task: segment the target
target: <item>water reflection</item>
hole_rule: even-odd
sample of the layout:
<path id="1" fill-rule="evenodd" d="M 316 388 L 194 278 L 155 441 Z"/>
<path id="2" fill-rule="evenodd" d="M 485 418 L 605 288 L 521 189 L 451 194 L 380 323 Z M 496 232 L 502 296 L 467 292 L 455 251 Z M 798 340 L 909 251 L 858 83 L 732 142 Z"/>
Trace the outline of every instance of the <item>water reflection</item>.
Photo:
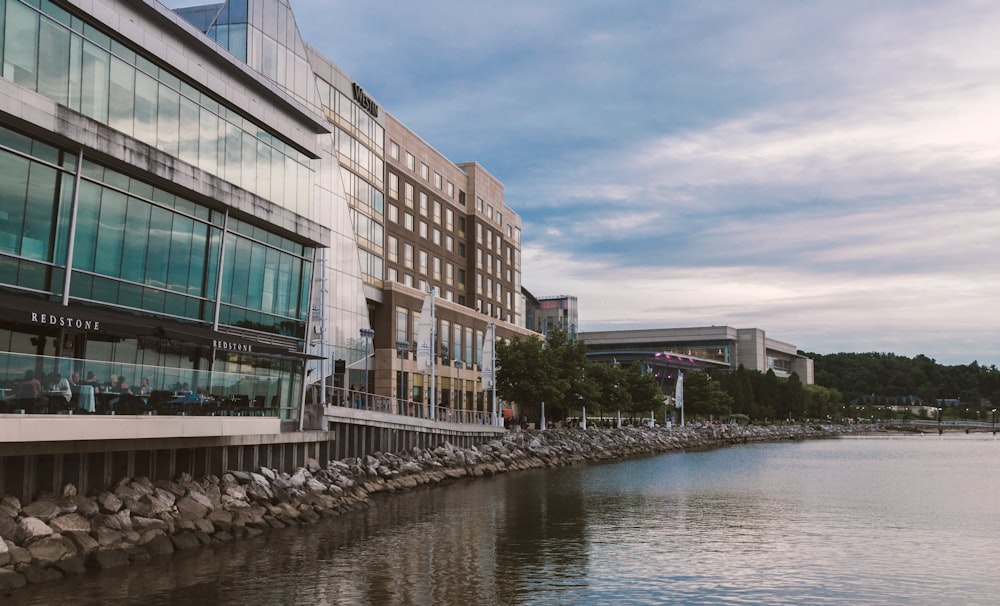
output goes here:
<path id="1" fill-rule="evenodd" d="M 681 453 L 619 463 L 521 473 L 377 499 L 371 508 L 309 526 L 273 531 L 265 536 L 139 564 L 128 568 L 16 592 L 3 604 L 52 604 L 71 594 L 76 604 L 293 604 L 307 606 L 346 604 L 820 604 L 988 604 L 999 585 L 973 563 L 989 561 L 1000 533 L 990 521 L 1000 494 L 1000 475 L 993 469 L 1000 447 L 993 438 L 934 438 L 839 440 L 745 446 L 705 453 Z"/>

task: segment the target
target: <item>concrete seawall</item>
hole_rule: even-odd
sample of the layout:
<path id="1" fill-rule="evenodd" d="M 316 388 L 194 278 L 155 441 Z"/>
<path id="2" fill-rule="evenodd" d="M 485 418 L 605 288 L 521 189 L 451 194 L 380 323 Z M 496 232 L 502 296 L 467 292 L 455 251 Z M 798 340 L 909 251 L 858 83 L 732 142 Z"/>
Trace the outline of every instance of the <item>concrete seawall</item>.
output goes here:
<path id="1" fill-rule="evenodd" d="M 381 453 L 320 463 L 313 458 L 290 475 L 264 467 L 254 470 L 238 470 L 196 479 L 185 473 L 173 480 L 153 482 L 143 477 L 121 479 L 114 487 L 91 496 L 82 496 L 68 483 L 59 495 L 46 496 L 26 504 L 11 496 L 0 498 L 0 595 L 32 583 L 51 582 L 92 569 L 109 568 L 223 541 L 258 535 L 269 529 L 309 523 L 366 507 L 373 495 L 433 485 L 462 478 L 474 478 L 522 470 L 628 458 L 694 448 L 703 449 L 741 443 L 824 437 L 861 431 L 865 428 L 788 426 L 758 427 L 713 426 L 698 428 L 567 429 L 513 432 L 469 448 L 458 448 L 449 443 L 426 449 L 415 447 L 399 454 Z"/>

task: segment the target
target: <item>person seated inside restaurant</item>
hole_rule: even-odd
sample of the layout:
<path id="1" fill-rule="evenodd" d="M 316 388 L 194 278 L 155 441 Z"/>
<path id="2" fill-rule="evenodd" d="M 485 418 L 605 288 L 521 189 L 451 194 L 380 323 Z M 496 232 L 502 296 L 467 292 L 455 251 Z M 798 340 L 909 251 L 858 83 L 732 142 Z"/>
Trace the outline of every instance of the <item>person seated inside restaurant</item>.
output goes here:
<path id="1" fill-rule="evenodd" d="M 79 394 L 78 407 L 89 412 L 95 412 L 96 408 L 96 400 L 95 396 L 99 391 L 99 382 L 96 377 L 95 372 L 87 372 L 86 379 L 78 382 L 77 390 Z M 78 377 L 75 372 L 73 376 Z M 73 382 L 71 381 L 71 387 Z"/>
<path id="2" fill-rule="evenodd" d="M 72 400 L 72 392 L 69 380 L 62 377 L 60 373 L 56 372 L 51 375 L 51 383 L 49 388 L 50 394 L 62 396 L 67 404 Z"/>
<path id="3" fill-rule="evenodd" d="M 99 393 L 100 389 L 100 383 L 93 371 L 87 372 L 87 374 L 85 379 L 82 384 L 91 386 L 94 390 L 94 393 Z"/>
<path id="4" fill-rule="evenodd" d="M 117 378 L 116 391 L 120 394 L 124 394 L 131 395 L 132 392 L 123 374 Z"/>
<path id="5" fill-rule="evenodd" d="M 48 399 L 42 393 L 42 387 L 41 383 L 35 376 L 34 370 L 28 369 L 17 383 L 17 399 L 20 406 L 29 411 L 33 409 L 43 412 L 47 410 Z"/>
<path id="6" fill-rule="evenodd" d="M 152 390 L 149 381 L 148 377 L 142 377 L 138 389 L 138 395 L 143 396 L 149 396 Z"/>

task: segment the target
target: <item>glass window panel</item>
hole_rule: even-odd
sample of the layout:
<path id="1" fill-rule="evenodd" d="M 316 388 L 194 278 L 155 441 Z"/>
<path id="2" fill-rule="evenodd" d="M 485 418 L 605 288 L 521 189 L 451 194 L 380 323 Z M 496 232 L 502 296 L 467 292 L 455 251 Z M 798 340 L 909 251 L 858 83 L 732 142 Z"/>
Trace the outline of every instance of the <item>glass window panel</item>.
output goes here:
<path id="1" fill-rule="evenodd" d="M 257 143 L 255 138 L 247 132 L 242 132 L 242 139 L 241 162 L 242 170 L 241 175 L 245 177 L 245 181 L 234 181 L 245 188 L 251 191 L 255 191 L 256 185 L 254 166 L 257 156 Z"/>
<path id="2" fill-rule="evenodd" d="M 38 92 L 60 104 L 68 104 L 70 32 L 62 26 L 47 19 L 41 19 L 40 25 L 39 48 Z"/>
<path id="3" fill-rule="evenodd" d="M 82 83 L 80 112 L 100 122 L 106 123 L 108 119 L 109 80 L 110 66 L 110 56 L 108 52 L 85 40 L 83 50 Z"/>
<path id="4" fill-rule="evenodd" d="M 251 251 L 251 242 L 243 238 L 235 238 L 235 253 L 233 261 L 227 268 L 232 277 L 232 281 L 228 295 L 228 301 L 239 306 L 246 306 L 248 298 L 247 293 L 247 286 L 250 282 L 249 269 L 249 262 Z"/>
<path id="5" fill-rule="evenodd" d="M 195 224 L 193 219 L 180 215 L 174 215 L 170 246 L 170 254 L 167 277 L 167 288 L 172 291 L 187 292 L 187 281 L 189 274 L 189 268 L 191 260 L 191 250 L 192 234 Z"/>
<path id="6" fill-rule="evenodd" d="M 24 231 L 25 208 L 30 161 L 24 158 L 5 151 L 0 151 L 0 250 L 15 253 L 19 252 L 21 238 Z"/>
<path id="7" fill-rule="evenodd" d="M 109 126 L 130 135 L 133 133 L 135 96 L 135 68 L 114 57 L 110 64 L 109 115 Z"/>
<path id="8" fill-rule="evenodd" d="M 141 283 L 145 276 L 147 245 L 149 239 L 151 206 L 146 202 L 130 197 L 127 202 L 127 210 L 123 260 L 121 275 L 123 279 Z"/>
<path id="9" fill-rule="evenodd" d="M 141 71 L 135 71 L 134 118 L 134 137 L 148 144 L 154 145 L 156 141 L 156 131 L 158 88 L 156 80 Z"/>
<path id="10" fill-rule="evenodd" d="M 180 117 L 180 96 L 178 92 L 160 83 L 158 90 L 157 127 L 157 148 L 173 156 L 178 155 L 178 137 L 180 129 L 179 123 Z"/>
<path id="11" fill-rule="evenodd" d="M 262 295 L 264 284 L 265 262 L 267 254 L 267 247 L 262 244 L 256 243 L 252 243 L 249 260 L 248 277 L 246 290 L 247 294 L 246 306 L 256 309 L 261 309 Z"/>
<path id="12" fill-rule="evenodd" d="M 35 89 L 37 76 L 37 57 L 39 26 L 39 17 L 37 13 L 18 2 L 9 2 L 7 8 L 4 35 L 3 77 L 28 88 Z"/>
<path id="13" fill-rule="evenodd" d="M 191 245 L 191 260 L 187 285 L 187 292 L 191 295 L 202 296 L 214 295 L 214 292 L 206 292 L 204 282 L 206 267 L 210 259 L 209 255 L 208 234 L 211 228 L 207 225 L 195 222 L 193 226 Z"/>
<path id="14" fill-rule="evenodd" d="M 173 217 L 170 211 L 156 207 L 151 207 L 149 237 L 147 252 L 145 284 L 163 288 L 167 286 L 167 273 Z"/>
<path id="15" fill-rule="evenodd" d="M 94 269 L 94 263 L 96 255 L 101 193 L 101 187 L 89 181 L 81 181 L 78 199 L 78 206 L 76 232 L 74 244 L 74 251 L 73 268 L 90 271 Z"/>
<path id="16" fill-rule="evenodd" d="M 213 174 L 218 174 L 218 165 L 217 160 L 220 146 L 219 133 L 219 119 L 215 114 L 203 108 L 200 112 L 198 139 L 199 144 L 198 159 L 198 166 L 204 170 Z"/>
<path id="17" fill-rule="evenodd" d="M 271 147 L 261 141 L 257 141 L 256 146 L 256 193 L 262 197 L 269 199 L 271 195 L 271 173 L 270 169 L 271 165 L 271 155 L 272 151 Z"/>
<path id="18" fill-rule="evenodd" d="M 124 231 L 127 199 L 125 195 L 117 191 L 109 189 L 104 189 L 101 196 L 100 214 L 97 238 L 97 249 L 100 253 L 96 256 L 95 271 L 109 276 L 120 276 L 122 252 L 124 241 Z"/>
<path id="19" fill-rule="evenodd" d="M 69 75 L 69 93 L 68 106 L 79 111 L 81 102 L 82 77 L 82 54 L 83 40 L 80 36 L 73 35 L 70 40 Z"/>
<path id="20" fill-rule="evenodd" d="M 230 122 L 225 122 L 224 126 L 226 130 L 225 152 L 226 164 L 226 169 L 225 178 L 233 183 L 240 183 L 240 179 L 242 148 L 242 131 Z"/>
<path id="21" fill-rule="evenodd" d="M 198 166 L 200 139 L 200 109 L 196 103 L 187 97 L 181 96 L 180 101 L 180 122 L 179 155 L 182 160 L 190 164 Z"/>
<path id="22" fill-rule="evenodd" d="M 58 174 L 56 169 L 37 163 L 32 163 L 30 168 L 26 202 L 25 219 L 23 227 L 22 246 L 21 255 L 38 260 L 50 260 L 53 222 L 56 203 L 56 189 Z"/>

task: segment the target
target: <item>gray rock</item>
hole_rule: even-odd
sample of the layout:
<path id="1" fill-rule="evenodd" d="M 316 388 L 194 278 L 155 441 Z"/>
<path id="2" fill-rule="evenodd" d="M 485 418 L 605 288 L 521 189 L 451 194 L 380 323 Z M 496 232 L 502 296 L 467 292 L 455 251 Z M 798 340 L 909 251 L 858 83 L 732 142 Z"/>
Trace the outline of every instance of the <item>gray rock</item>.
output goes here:
<path id="1" fill-rule="evenodd" d="M 5 594 L 12 590 L 21 588 L 26 586 L 28 582 L 23 574 L 7 568 L 0 568 L 0 595 Z"/>
<path id="2" fill-rule="evenodd" d="M 171 536 L 170 538 L 176 550 L 181 551 L 194 549 L 202 545 L 193 532 L 184 532 L 179 534 Z"/>
<path id="3" fill-rule="evenodd" d="M 46 523 L 59 516 L 76 511 L 76 506 L 71 503 L 62 503 L 49 499 L 45 499 L 32 502 L 22 508 L 22 514 L 24 516 L 36 518 Z"/>
<path id="4" fill-rule="evenodd" d="M 195 520 L 204 518 L 210 511 L 210 507 L 190 497 L 184 497 L 176 502 L 177 512 L 181 519 Z"/>
<path id="5" fill-rule="evenodd" d="M 4 514 L 12 518 L 16 518 L 19 516 L 22 507 L 19 499 L 12 496 L 3 496 L 0 500 L 0 514 Z"/>
<path id="6" fill-rule="evenodd" d="M 28 564 L 20 570 L 29 584 L 37 584 L 50 583 L 62 580 L 63 576 L 57 569 Z"/>
<path id="7" fill-rule="evenodd" d="M 86 557 L 85 566 L 92 569 L 104 570 L 123 566 L 127 565 L 129 561 L 125 552 L 117 549 L 105 549 L 92 552 Z"/>
<path id="8" fill-rule="evenodd" d="M 17 534 L 14 539 L 19 545 L 26 546 L 43 538 L 53 535 L 54 533 L 53 529 L 40 519 L 33 517 L 27 517 L 19 520 Z"/>
<path id="9" fill-rule="evenodd" d="M 103 491 L 97 495 L 96 502 L 101 512 L 108 514 L 114 514 L 121 510 L 123 504 L 122 500 L 113 493 L 108 491 Z"/>
<path id="10" fill-rule="evenodd" d="M 55 531 L 60 533 L 73 532 L 89 532 L 91 528 L 90 521 L 78 513 L 72 513 L 57 517 L 48 524 Z"/>
<path id="11" fill-rule="evenodd" d="M 82 532 L 68 532 L 63 535 L 64 540 L 71 542 L 79 555 L 85 558 L 92 552 L 100 548 L 99 542 L 88 533 Z"/>

